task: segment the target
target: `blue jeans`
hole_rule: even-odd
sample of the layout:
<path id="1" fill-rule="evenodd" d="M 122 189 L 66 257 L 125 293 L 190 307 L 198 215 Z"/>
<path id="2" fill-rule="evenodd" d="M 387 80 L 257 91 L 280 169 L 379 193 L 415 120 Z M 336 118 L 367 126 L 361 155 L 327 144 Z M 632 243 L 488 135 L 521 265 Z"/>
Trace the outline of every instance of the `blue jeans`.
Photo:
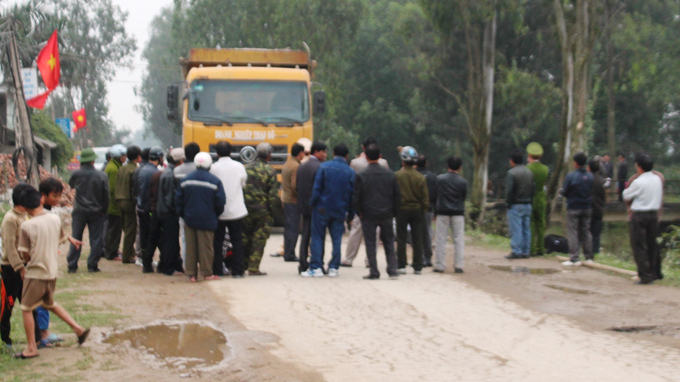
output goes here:
<path id="1" fill-rule="evenodd" d="M 319 269 L 323 267 L 324 249 L 326 231 L 327 227 L 331 236 L 333 246 L 332 257 L 329 268 L 339 269 L 341 259 L 341 241 L 344 230 L 344 218 L 331 217 L 316 210 L 314 210 L 312 214 L 311 241 L 311 261 L 309 265 L 309 269 Z"/>
<path id="2" fill-rule="evenodd" d="M 530 255 L 531 235 L 531 224 L 530 226 L 532 208 L 532 204 L 514 204 L 507 212 L 507 216 L 511 239 L 511 246 L 513 254 L 522 255 Z"/>
<path id="3" fill-rule="evenodd" d="M 42 332 L 43 329 L 44 330 L 48 330 L 49 328 L 50 316 L 48 311 L 42 307 L 38 307 L 37 309 L 36 307 L 37 316 L 37 320 L 36 324 Z M 41 339 L 35 339 L 38 341 Z"/>

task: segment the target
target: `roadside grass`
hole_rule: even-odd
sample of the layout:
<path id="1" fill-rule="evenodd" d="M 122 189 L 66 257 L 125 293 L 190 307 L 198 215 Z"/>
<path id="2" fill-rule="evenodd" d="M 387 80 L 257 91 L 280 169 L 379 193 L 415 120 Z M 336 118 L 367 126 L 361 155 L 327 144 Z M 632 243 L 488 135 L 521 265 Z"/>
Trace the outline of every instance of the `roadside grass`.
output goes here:
<path id="1" fill-rule="evenodd" d="M 81 356 L 75 363 L 68 362 L 55 365 L 50 362 L 39 363 L 41 359 L 31 360 L 18 360 L 11 358 L 12 354 L 24 350 L 26 342 L 21 310 L 18 304 L 14 308 L 11 320 L 12 329 L 11 334 L 14 344 L 10 352 L 5 347 L 0 354 L 0 376 L 3 381 L 39 381 L 54 382 L 79 381 L 84 379 L 82 372 L 91 369 L 95 362 L 88 348 L 79 348 Z M 108 292 L 93 291 L 93 284 L 100 279 L 113 277 L 104 273 L 90 273 L 82 272 L 74 274 L 62 273 L 58 279 L 55 296 L 55 301 L 67 310 L 76 321 L 83 327 L 102 327 L 109 326 L 127 316 L 120 314 L 120 310 L 109 305 L 102 307 L 95 306 L 87 303 L 88 297 Z M 77 344 L 70 327 L 53 314 L 50 314 L 50 332 L 55 333 L 66 334 L 62 347 L 71 347 Z M 79 266 L 81 270 L 87 269 L 86 262 L 88 253 L 83 251 Z M 40 349 L 41 352 L 52 351 L 48 349 Z"/>

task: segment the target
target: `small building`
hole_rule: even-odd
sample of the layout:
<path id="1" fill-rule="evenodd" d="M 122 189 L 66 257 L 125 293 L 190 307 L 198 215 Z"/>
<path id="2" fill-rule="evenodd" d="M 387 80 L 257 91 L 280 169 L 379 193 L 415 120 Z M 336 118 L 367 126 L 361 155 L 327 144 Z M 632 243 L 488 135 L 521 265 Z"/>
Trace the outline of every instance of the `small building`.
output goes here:
<path id="1" fill-rule="evenodd" d="M 7 92 L 5 88 L 0 88 L 0 153 L 11 154 L 13 153 L 16 145 L 15 140 L 15 128 L 16 124 L 14 100 Z M 38 163 L 46 170 L 51 171 L 52 167 L 52 158 L 57 148 L 57 144 L 53 142 L 34 135 L 34 140 L 37 149 Z"/>

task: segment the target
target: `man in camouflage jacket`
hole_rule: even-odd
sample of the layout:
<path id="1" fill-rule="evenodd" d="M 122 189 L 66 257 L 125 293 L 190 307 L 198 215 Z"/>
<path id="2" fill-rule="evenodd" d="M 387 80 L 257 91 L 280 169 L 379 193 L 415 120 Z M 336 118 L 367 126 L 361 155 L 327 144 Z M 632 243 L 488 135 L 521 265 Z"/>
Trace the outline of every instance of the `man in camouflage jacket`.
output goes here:
<path id="1" fill-rule="evenodd" d="M 254 162 L 247 165 L 246 170 L 248 178 L 244 190 L 245 203 L 249 213 L 244 219 L 243 242 L 245 259 L 248 263 L 248 275 L 253 276 L 266 275 L 266 272 L 260 272 L 259 267 L 267 240 L 269 238 L 273 220 L 274 209 L 278 201 L 279 184 L 276 178 L 276 171 L 267 163 L 271 158 L 273 147 L 268 143 L 262 143 L 257 146 L 257 153 L 258 159 Z"/>

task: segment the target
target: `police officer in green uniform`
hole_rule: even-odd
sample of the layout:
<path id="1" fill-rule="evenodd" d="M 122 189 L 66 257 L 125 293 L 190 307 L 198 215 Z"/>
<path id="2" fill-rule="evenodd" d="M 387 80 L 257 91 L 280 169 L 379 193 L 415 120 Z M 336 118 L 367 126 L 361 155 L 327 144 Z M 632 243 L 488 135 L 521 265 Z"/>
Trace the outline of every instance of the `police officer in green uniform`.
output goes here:
<path id="1" fill-rule="evenodd" d="M 244 219 L 243 241 L 245 261 L 248 265 L 248 275 L 253 276 L 264 276 L 267 272 L 261 272 L 259 268 L 264 248 L 269 237 L 273 221 L 273 216 L 278 198 L 279 185 L 276 176 L 275 170 L 267 163 L 271 158 L 273 147 L 268 143 L 261 143 L 256 147 L 257 159 L 246 166 L 247 182 L 244 188 L 244 196 L 248 214 Z"/>
<path id="2" fill-rule="evenodd" d="M 531 229 L 531 257 L 544 255 L 544 236 L 546 224 L 546 195 L 545 186 L 549 175 L 549 171 L 548 167 L 541 163 L 540 160 L 544 151 L 542 147 L 539 143 L 533 142 L 527 146 L 528 160 L 527 168 L 533 173 L 536 187 L 532 204 Z"/>

